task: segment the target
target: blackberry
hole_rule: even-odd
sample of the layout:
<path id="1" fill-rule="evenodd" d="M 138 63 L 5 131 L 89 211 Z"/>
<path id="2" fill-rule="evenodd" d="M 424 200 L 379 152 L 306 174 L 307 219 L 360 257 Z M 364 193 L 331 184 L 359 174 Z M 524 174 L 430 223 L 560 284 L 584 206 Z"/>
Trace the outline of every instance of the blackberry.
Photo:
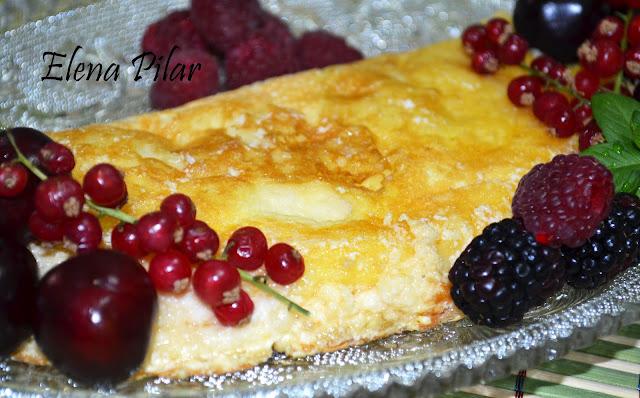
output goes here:
<path id="1" fill-rule="evenodd" d="M 562 251 L 567 263 L 568 284 L 577 288 L 595 288 L 604 284 L 609 281 L 620 272 L 637 263 L 639 255 L 640 223 L 640 199 L 634 195 L 619 192 L 614 198 L 609 216 L 599 224 L 594 234 L 583 246 L 576 248 L 563 247 Z"/>
<path id="2" fill-rule="evenodd" d="M 454 302 L 473 322 L 494 327 L 506 326 L 520 321 L 527 310 L 542 303 L 561 289 L 565 281 L 565 263 L 560 250 L 539 244 L 533 235 L 527 232 L 519 221 L 512 219 L 505 219 L 485 227 L 481 235 L 475 237 L 458 258 L 449 273 L 449 279 L 452 283 L 451 294 Z"/>

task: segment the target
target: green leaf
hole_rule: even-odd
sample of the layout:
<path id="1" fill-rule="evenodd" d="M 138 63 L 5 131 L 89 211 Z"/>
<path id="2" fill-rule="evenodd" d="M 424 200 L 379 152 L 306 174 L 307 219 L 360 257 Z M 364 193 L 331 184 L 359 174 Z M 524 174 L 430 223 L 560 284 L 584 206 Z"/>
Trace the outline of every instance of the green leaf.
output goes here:
<path id="1" fill-rule="evenodd" d="M 640 148 L 640 110 L 635 110 L 632 115 L 630 127 L 631 129 L 632 138 L 637 147 Z"/>
<path id="2" fill-rule="evenodd" d="M 631 122 L 634 111 L 640 111 L 640 103 L 634 99 L 621 95 L 610 93 L 595 94 L 591 99 L 593 114 L 595 119 L 602 130 L 605 137 L 609 143 L 622 143 L 626 145 L 633 142 L 631 134 Z"/>
<path id="3" fill-rule="evenodd" d="M 608 142 L 592 146 L 580 154 L 587 156 L 593 156 L 611 171 L 613 175 L 616 192 L 625 192 L 636 193 L 640 188 L 640 150 L 634 145 L 625 145 L 618 142 Z"/>

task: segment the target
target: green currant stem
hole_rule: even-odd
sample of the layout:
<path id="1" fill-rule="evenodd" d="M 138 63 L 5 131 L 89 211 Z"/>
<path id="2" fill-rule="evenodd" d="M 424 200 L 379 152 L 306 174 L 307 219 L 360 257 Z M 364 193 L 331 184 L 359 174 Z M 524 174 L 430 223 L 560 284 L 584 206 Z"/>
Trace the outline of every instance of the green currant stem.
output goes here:
<path id="1" fill-rule="evenodd" d="M 238 269 L 239 272 L 242 279 L 248 283 L 272 296 L 279 301 L 287 305 L 289 309 L 292 309 L 306 316 L 310 316 L 310 312 L 301 306 L 290 300 L 282 295 L 262 281 L 265 276 L 253 276 L 244 270 Z"/>
<path id="2" fill-rule="evenodd" d="M 624 31 L 625 33 L 623 36 L 621 43 L 621 49 L 623 53 L 627 50 L 628 44 L 628 34 L 627 34 L 630 22 L 633 16 L 633 10 L 629 8 L 629 10 L 623 19 L 625 23 Z M 616 76 L 614 87 L 614 91 L 616 94 L 620 94 L 623 80 L 624 76 L 624 70 L 620 70 Z"/>
<path id="3" fill-rule="evenodd" d="M 17 156 L 17 160 L 27 168 L 42 181 L 46 180 L 49 177 L 44 173 L 26 157 L 24 155 L 18 147 L 12 134 L 7 131 L 7 136 L 10 143 L 15 151 Z M 96 204 L 91 200 L 87 198 L 86 203 L 88 206 L 101 214 L 105 214 L 124 222 L 132 224 L 136 222 L 136 218 L 119 210 L 100 206 Z"/>
<path id="4" fill-rule="evenodd" d="M 563 92 L 579 100 L 581 104 L 590 104 L 589 100 L 588 100 L 571 88 L 562 84 L 556 80 L 552 79 L 536 70 L 524 64 L 520 64 L 519 66 L 530 74 L 539 77 L 543 79 L 546 83 L 551 85 L 559 91 Z"/>

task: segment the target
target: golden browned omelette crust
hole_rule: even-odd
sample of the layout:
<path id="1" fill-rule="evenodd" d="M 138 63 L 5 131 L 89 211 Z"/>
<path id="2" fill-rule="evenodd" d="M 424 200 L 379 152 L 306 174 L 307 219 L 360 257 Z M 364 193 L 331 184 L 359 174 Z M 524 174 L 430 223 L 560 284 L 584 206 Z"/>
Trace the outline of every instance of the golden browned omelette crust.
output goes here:
<path id="1" fill-rule="evenodd" d="M 548 160 L 555 154 L 573 150 L 575 142 L 552 138 L 528 110 L 512 107 L 505 93 L 508 81 L 519 72 L 508 68 L 489 78 L 473 74 L 457 40 L 402 54 L 387 55 L 352 64 L 283 77 L 204 99 L 173 110 L 147 114 L 107 125 L 95 125 L 52 135 L 73 149 L 77 159 L 76 177 L 80 178 L 95 162 L 110 162 L 124 171 L 129 190 L 129 203 L 124 209 L 136 216 L 157 209 L 163 197 L 175 191 L 191 195 L 198 207 L 198 216 L 217 230 L 224 241 L 235 228 L 250 224 L 263 229 L 271 243 L 285 241 L 297 247 L 304 256 L 307 270 L 302 280 L 291 286 L 276 288 L 311 311 L 310 318 L 293 313 L 273 299 L 247 286 L 257 306 L 251 322 L 239 328 L 224 328 L 191 291 L 181 297 L 161 296 L 160 313 L 149 355 L 140 374 L 180 376 L 231 371 L 266 361 L 274 350 L 297 356 L 332 350 L 408 330 L 420 330 L 457 317 L 448 293 L 447 273 L 455 257 L 486 224 L 510 215 L 510 200 L 519 178 L 535 164 Z M 62 253 L 33 246 L 44 269 L 64 257 Z M 32 342 L 17 357 L 35 362 L 41 358 Z"/>

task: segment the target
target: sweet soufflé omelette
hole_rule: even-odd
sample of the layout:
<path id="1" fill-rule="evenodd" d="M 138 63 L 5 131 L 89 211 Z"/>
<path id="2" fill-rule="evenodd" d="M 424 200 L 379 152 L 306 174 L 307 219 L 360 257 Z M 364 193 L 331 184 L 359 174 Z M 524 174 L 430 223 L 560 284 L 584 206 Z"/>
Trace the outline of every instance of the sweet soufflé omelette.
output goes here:
<path id="1" fill-rule="evenodd" d="M 408 53 L 386 55 L 351 64 L 286 76 L 193 102 L 180 108 L 148 114 L 105 125 L 97 125 L 51 134 L 76 153 L 76 177 L 81 178 L 94 163 L 110 162 L 124 172 L 130 198 L 124 210 L 137 217 L 157 209 L 163 197 L 177 191 L 191 196 L 198 208 L 198 217 L 216 229 L 223 243 L 236 228 L 250 224 L 263 230 L 271 243 L 288 242 L 303 254 L 307 271 L 298 283 L 277 289 L 312 312 L 308 317 L 294 312 L 264 293 L 244 284 L 257 305 L 249 323 L 237 328 L 222 327 L 191 290 L 182 296 L 160 295 L 159 315 L 148 356 L 139 374 L 177 377 L 224 372 L 250 367 L 268 359 L 275 351 L 297 356 L 339 349 L 404 331 L 422 330 L 460 317 L 450 298 L 447 273 L 457 255 L 486 224 L 510 215 L 510 202 L 518 181 L 532 166 L 575 148 L 575 141 L 556 139 L 526 110 L 511 106 L 505 93 L 508 82 L 519 73 L 517 68 L 504 68 L 490 79 L 474 74 L 458 41 L 449 41 Z M 33 245 L 43 273 L 69 255 L 66 251 Z M 20 350 L 16 358 L 29 362 L 46 363 L 33 341 Z M 113 224 L 103 225 L 108 233 Z"/>

